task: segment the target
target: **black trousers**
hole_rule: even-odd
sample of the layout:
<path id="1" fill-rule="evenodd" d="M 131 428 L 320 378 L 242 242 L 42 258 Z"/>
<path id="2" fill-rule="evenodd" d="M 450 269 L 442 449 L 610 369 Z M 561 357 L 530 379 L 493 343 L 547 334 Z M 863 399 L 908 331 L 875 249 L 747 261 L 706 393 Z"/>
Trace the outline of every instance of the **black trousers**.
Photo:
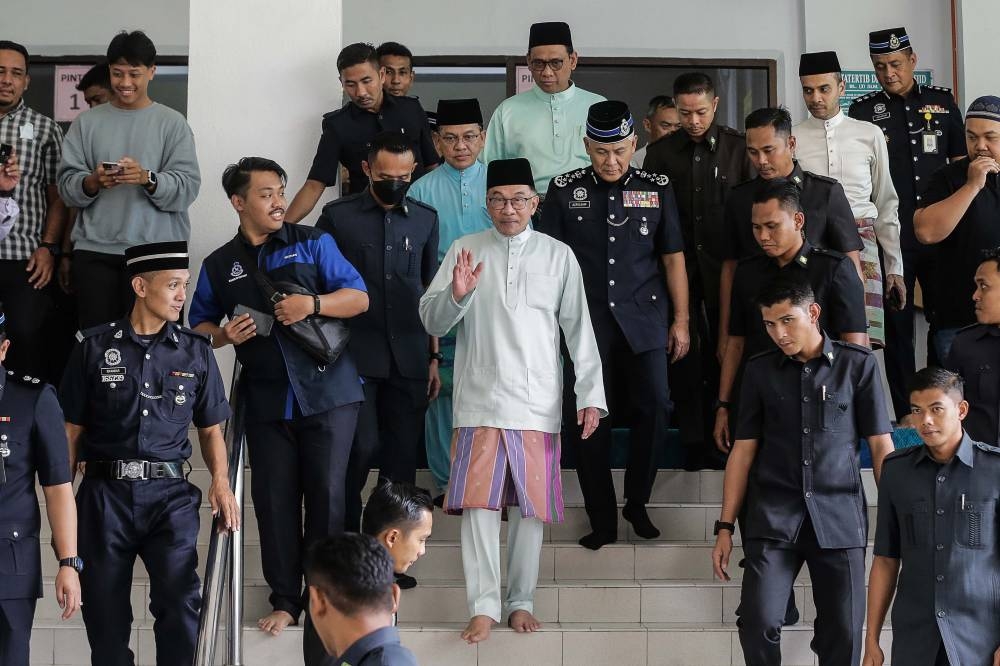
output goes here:
<path id="1" fill-rule="evenodd" d="M 311 542 L 343 532 L 346 471 L 360 403 L 353 403 L 310 416 L 300 416 L 291 420 L 249 424 L 246 434 L 252 473 L 251 492 L 260 533 L 263 574 L 271 590 L 269 601 L 274 609 L 284 611 L 298 619 L 307 605 L 303 585 L 303 557 Z M 319 665 L 327 656 L 307 619 L 304 640 L 305 663 L 309 666 Z"/>
<path id="2" fill-rule="evenodd" d="M 915 361 L 915 319 L 917 312 L 913 302 L 915 285 L 919 280 L 923 294 L 925 311 L 931 311 L 935 296 L 933 289 L 936 283 L 934 250 L 930 247 L 922 247 L 914 250 L 903 249 L 904 279 L 907 292 L 907 303 L 903 310 L 897 311 L 889 307 L 885 308 L 886 342 L 884 357 L 888 384 L 897 422 L 910 413 L 909 397 L 906 387 L 916 370 Z M 969 285 L 969 294 L 952 294 L 948 298 L 971 298 L 973 285 Z M 928 335 L 928 364 L 932 364 L 933 346 Z"/>
<path id="3" fill-rule="evenodd" d="M 669 379 L 670 391 L 674 403 L 673 417 L 684 445 L 684 465 L 692 469 L 700 468 L 716 457 L 713 436 L 715 413 L 713 406 L 718 394 L 720 369 L 716 355 L 719 311 L 715 309 L 706 309 L 704 303 L 692 303 L 690 327 L 691 348 L 686 356 L 670 365 Z"/>
<path id="4" fill-rule="evenodd" d="M 10 354 L 4 365 L 18 372 L 49 380 L 59 381 L 59 377 L 51 377 L 44 332 L 44 328 L 53 308 L 52 289 L 56 288 L 52 282 L 43 289 L 36 289 L 28 283 L 27 261 L 0 260 L 0 298 L 6 318 L 6 332 L 11 341 Z"/>
<path id="5" fill-rule="evenodd" d="M 811 523 L 807 517 L 796 542 L 792 544 L 762 539 L 744 539 L 745 566 L 738 623 L 739 637 L 747 666 L 781 666 L 780 638 L 782 625 L 793 584 L 804 563 L 809 569 L 817 615 L 812 649 L 819 657 L 819 666 L 857 666 L 861 659 L 863 646 L 862 627 L 866 609 L 865 586 L 865 548 L 821 549 L 817 541 Z"/>
<path id="6" fill-rule="evenodd" d="M 0 666 L 29 666 L 29 656 L 30 638 L 36 604 L 36 599 L 0 599 Z"/>
<path id="7" fill-rule="evenodd" d="M 143 560 L 149 575 L 150 591 L 150 609 L 155 619 L 156 664 L 173 666 L 190 665 L 194 658 L 201 600 L 197 547 L 201 490 L 184 479 L 163 479 L 131 482 L 91 478 L 83 480 L 76 497 L 79 523 L 79 552 L 86 565 L 80 576 L 84 603 L 82 612 L 90 645 L 92 666 L 133 666 L 135 662 L 129 643 L 133 619 L 131 592 L 134 565 L 137 556 Z"/>
<path id="8" fill-rule="evenodd" d="M 648 502 L 656 472 L 655 456 L 666 445 L 669 414 L 672 407 L 667 380 L 667 357 L 665 348 L 635 354 L 617 324 L 609 315 L 605 320 L 593 322 L 604 373 L 604 384 L 610 415 L 618 414 L 620 419 L 614 424 L 630 427 L 629 451 L 625 477 L 625 497 L 628 502 L 642 504 Z M 564 447 L 576 451 L 577 472 L 592 529 L 603 534 L 617 534 L 617 501 L 611 471 L 612 417 L 602 419 L 596 431 L 586 440 L 580 439 L 581 431 L 576 419 L 575 376 L 572 364 L 567 357 L 564 364 L 563 435 Z"/>
<path id="9" fill-rule="evenodd" d="M 85 329 L 118 319 L 126 315 L 131 309 L 135 297 L 126 271 L 124 256 L 90 251 L 78 250 L 73 253 L 72 270 L 72 281 L 77 299 L 80 329 Z"/>
<path id="10" fill-rule="evenodd" d="M 417 463 L 427 406 L 427 380 L 407 378 L 400 375 L 397 366 L 392 362 L 388 378 L 363 377 L 365 399 L 359 410 L 356 431 L 348 465 L 345 528 L 350 531 L 360 531 L 362 508 L 361 493 L 373 464 L 380 467 L 380 477 L 385 477 L 395 482 L 415 483 Z"/>

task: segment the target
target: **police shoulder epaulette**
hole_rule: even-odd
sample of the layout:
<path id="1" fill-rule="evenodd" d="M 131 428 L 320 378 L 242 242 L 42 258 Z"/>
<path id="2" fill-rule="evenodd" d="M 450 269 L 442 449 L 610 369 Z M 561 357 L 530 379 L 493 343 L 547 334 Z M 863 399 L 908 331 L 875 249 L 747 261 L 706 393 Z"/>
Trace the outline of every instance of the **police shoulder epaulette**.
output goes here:
<path id="1" fill-rule="evenodd" d="M 744 133 L 734 128 L 722 125 L 719 128 L 720 132 L 728 135 L 738 137 L 742 139 L 745 138 L 745 133 Z"/>
<path id="2" fill-rule="evenodd" d="M 406 198 L 408 204 L 412 204 L 417 206 L 428 210 L 436 214 L 438 213 L 437 209 L 431 205 L 425 202 L 409 197 Z"/>
<path id="3" fill-rule="evenodd" d="M 86 329 L 78 330 L 75 337 L 78 342 L 91 337 L 107 332 L 116 330 L 117 325 L 114 321 L 91 327 Z"/>
<path id="4" fill-rule="evenodd" d="M 813 245 L 811 249 L 813 253 L 821 256 L 825 256 L 836 259 L 844 259 L 848 258 L 847 255 L 838 251 L 827 248 Z"/>
<path id="5" fill-rule="evenodd" d="M 866 102 L 875 98 L 881 91 L 877 90 L 855 98 L 851 103 L 851 106 L 862 103 Z"/>
<path id="6" fill-rule="evenodd" d="M 211 337 L 209 334 L 178 325 L 175 328 L 176 331 L 194 338 L 202 340 L 211 343 Z"/>
<path id="7" fill-rule="evenodd" d="M 665 186 L 669 184 L 669 177 L 664 174 L 660 174 L 646 171 L 641 169 L 634 171 L 635 176 L 648 182 L 661 186 Z"/>
<path id="8" fill-rule="evenodd" d="M 995 446 L 980 442 L 975 442 L 975 447 L 985 452 L 996 454 L 1000 454 L 1000 447 Z"/>
<path id="9" fill-rule="evenodd" d="M 324 121 L 335 117 L 346 112 L 348 108 L 348 104 L 346 104 L 338 109 L 333 110 L 322 115 Z"/>
<path id="10" fill-rule="evenodd" d="M 886 455 L 883 461 L 883 465 L 893 460 L 901 459 L 910 455 L 921 449 L 921 446 L 909 446 L 895 450 Z"/>
<path id="11" fill-rule="evenodd" d="M 835 345 L 842 348 L 851 349 L 855 351 L 861 352 L 867 355 L 873 353 L 872 350 L 867 347 L 850 342 L 839 340 L 834 340 L 833 343 Z"/>
<path id="12" fill-rule="evenodd" d="M 28 387 L 39 388 L 45 384 L 39 378 L 28 375 L 21 375 L 12 370 L 8 370 L 7 373 L 9 380 L 17 382 L 17 383 Z"/>
<path id="13" fill-rule="evenodd" d="M 779 353 L 782 353 L 780 349 L 776 348 L 752 354 L 747 361 L 751 361 L 771 355 Z"/>
<path id="14" fill-rule="evenodd" d="M 328 207 L 335 206 L 354 201 L 356 201 L 366 193 L 363 190 L 362 192 L 341 196 L 325 204 L 324 208 Z"/>
<path id="15" fill-rule="evenodd" d="M 558 187 L 562 188 L 584 177 L 589 169 L 579 169 L 575 171 L 564 173 L 553 178 L 553 184 Z"/>
<path id="16" fill-rule="evenodd" d="M 749 178 L 738 183 L 734 186 L 734 190 L 736 188 L 752 186 L 758 182 L 758 178 L 754 177 L 753 178 Z"/>
<path id="17" fill-rule="evenodd" d="M 810 177 L 816 180 L 833 184 L 840 182 L 835 178 L 824 175 L 809 171 L 810 172 L 806 172 Z"/>
<path id="18" fill-rule="evenodd" d="M 947 87 L 940 86 L 934 85 L 927 85 L 922 87 L 924 89 L 934 90 L 952 95 L 953 93 L 952 89 Z"/>

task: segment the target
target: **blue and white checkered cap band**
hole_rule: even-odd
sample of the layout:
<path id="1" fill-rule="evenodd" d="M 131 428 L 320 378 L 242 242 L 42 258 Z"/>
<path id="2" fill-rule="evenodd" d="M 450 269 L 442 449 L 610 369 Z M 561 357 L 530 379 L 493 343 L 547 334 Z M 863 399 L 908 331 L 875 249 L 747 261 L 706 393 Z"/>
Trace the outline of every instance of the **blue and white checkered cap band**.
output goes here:
<path id="1" fill-rule="evenodd" d="M 910 39 L 908 35 L 904 34 L 900 36 L 892 35 L 891 39 L 883 42 L 870 42 L 869 46 L 871 51 L 886 52 L 892 52 L 910 47 Z"/>
<path id="2" fill-rule="evenodd" d="M 632 135 L 634 122 L 632 116 L 628 115 L 619 126 L 612 129 L 599 129 L 587 122 L 586 129 L 587 136 L 598 141 L 609 143 L 621 141 Z"/>

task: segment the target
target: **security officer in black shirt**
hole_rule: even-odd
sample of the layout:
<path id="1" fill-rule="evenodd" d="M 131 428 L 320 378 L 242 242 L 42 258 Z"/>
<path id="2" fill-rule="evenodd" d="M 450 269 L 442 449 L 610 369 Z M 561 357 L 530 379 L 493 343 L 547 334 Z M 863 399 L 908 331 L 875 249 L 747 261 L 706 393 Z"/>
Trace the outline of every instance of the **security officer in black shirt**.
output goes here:
<path id="1" fill-rule="evenodd" d="M 900 239 L 904 266 L 904 281 L 908 295 L 914 293 L 914 283 L 919 280 L 923 296 L 925 313 L 933 314 L 935 294 L 935 247 L 921 245 L 916 239 L 912 221 L 915 210 L 920 206 L 924 188 L 931 175 L 950 160 L 960 159 L 966 155 L 963 121 L 950 89 L 936 86 L 922 86 L 913 79 L 917 59 L 905 27 L 870 32 L 869 49 L 876 76 L 884 89 L 856 98 L 848 109 L 848 116 L 879 125 L 886 137 L 892 181 L 899 198 Z M 897 420 L 909 414 L 909 404 L 905 389 L 906 384 L 915 371 L 914 332 L 915 307 L 911 298 L 901 311 L 886 308 L 886 373 Z"/>
<path id="2" fill-rule="evenodd" d="M 367 288 L 370 306 L 366 312 L 350 320 L 351 335 L 350 348 L 364 382 L 365 400 L 362 404 L 348 468 L 346 522 L 349 531 L 360 531 L 361 492 L 373 462 L 382 464 L 381 475 L 393 481 L 414 483 L 430 380 L 439 381 L 436 364 L 430 364 L 430 341 L 418 315 L 419 298 L 437 271 L 438 217 L 434 208 L 405 196 L 416 164 L 412 145 L 402 133 L 384 132 L 375 137 L 364 169 L 371 185 L 363 193 L 339 199 L 326 205 L 316 227 L 331 234 L 347 260 L 359 270 Z"/>
<path id="3" fill-rule="evenodd" d="M 246 157 L 226 168 L 221 183 L 239 217 L 240 227 L 234 238 L 210 254 L 203 264 L 188 318 L 196 330 L 212 335 L 214 347 L 232 344 L 243 367 L 242 384 L 246 408 L 248 454 L 253 473 L 251 491 L 260 531 L 263 574 L 270 588 L 272 612 L 257 622 L 261 629 L 275 636 L 299 619 L 304 606 L 302 559 L 305 548 L 313 541 L 344 530 L 345 478 L 359 406 L 364 397 L 361 382 L 349 348 L 331 364 L 319 364 L 285 329 L 311 315 L 348 319 L 365 311 L 369 305 L 364 283 L 352 265 L 345 260 L 332 236 L 309 226 L 284 223 L 286 173 L 275 161 L 259 157 Z M 257 284 L 258 272 L 265 273 L 273 283 L 291 282 L 311 293 L 287 295 L 275 304 L 268 301 Z M 305 664 L 315 666 L 327 657 L 307 617 L 303 635 Z"/>
<path id="4" fill-rule="evenodd" d="M 63 416 L 53 388 L 37 379 L 7 371 L 0 365 L 0 666 L 27 666 L 29 662 L 29 644 L 36 602 L 42 595 L 42 572 L 39 540 L 40 514 L 35 485 L 36 475 L 44 493 L 52 535 L 52 544 L 60 566 L 55 582 L 56 599 L 63 611 L 63 619 L 71 618 L 81 604 L 79 573 L 83 560 L 77 556 L 76 514 Z M 11 344 L 6 335 L 6 318 L 0 311 L 0 363 L 4 361 Z"/>
<path id="5" fill-rule="evenodd" d="M 605 371 L 605 391 L 630 429 L 630 449 L 625 481 L 626 504 L 622 514 L 641 538 L 655 538 L 659 534 L 645 510 L 656 471 L 655 455 L 665 447 L 671 405 L 667 380 L 667 353 L 675 362 L 688 352 L 688 286 L 675 198 L 667 177 L 629 167 L 636 143 L 632 117 L 625 103 L 605 100 L 590 107 L 584 141 L 593 166 L 553 178 L 536 229 L 569 244 L 580 263 L 592 321 Z M 611 423 L 605 419 L 591 438 L 581 441 L 575 419 L 574 376 L 569 359 L 565 360 L 564 433 L 565 449 L 577 452 L 577 470 L 593 532 L 581 538 L 580 544 L 593 550 L 615 541 L 617 534 L 617 504 L 610 468 Z M 673 322 L 668 325 L 668 293 L 673 304 Z"/>
<path id="6" fill-rule="evenodd" d="M 390 95 L 383 90 L 385 71 L 381 66 L 374 45 L 357 42 L 344 48 L 338 56 L 337 66 L 344 92 L 351 99 L 342 108 L 324 115 L 320 142 L 306 181 L 289 206 L 287 216 L 289 222 L 298 222 L 311 212 L 327 187 L 336 184 L 342 163 L 346 168 L 349 178 L 349 193 L 359 193 L 367 187 L 368 181 L 361 164 L 367 157 L 373 137 L 381 131 L 397 131 L 407 135 L 414 144 L 418 167 L 417 176 L 441 162 L 435 150 L 427 117 L 417 100 L 411 97 Z"/>
<path id="7" fill-rule="evenodd" d="M 877 642 L 889 607 L 895 593 L 892 614 L 892 663 L 913 666 L 993 666 L 1000 661 L 1000 624 L 997 620 L 998 606 L 997 577 L 1000 566 L 1000 527 L 997 522 L 997 506 L 1000 499 L 1000 448 L 977 441 L 963 430 L 963 419 L 968 415 L 961 376 L 938 368 L 927 368 L 915 374 L 909 386 L 912 416 L 924 445 L 901 449 L 885 458 L 878 496 L 878 509 L 872 569 L 869 580 L 867 632 L 864 666 L 881 666 L 885 657 Z"/>
<path id="8" fill-rule="evenodd" d="M 766 183 L 755 195 L 751 228 L 763 253 L 743 259 L 737 266 L 731 297 L 728 343 L 723 363 L 715 430 L 716 446 L 726 452 L 730 447 L 729 431 L 733 418 L 732 407 L 738 403 L 736 391 L 744 362 L 752 356 L 773 348 L 773 343 L 765 329 L 757 302 L 758 294 L 778 276 L 808 282 L 820 308 L 820 326 L 832 337 L 861 345 L 866 343 L 867 317 L 865 312 L 863 287 L 852 263 L 844 254 L 816 247 L 803 237 L 802 228 L 804 220 L 798 185 L 784 179 L 774 179 Z"/>
<path id="9" fill-rule="evenodd" d="M 975 273 L 975 288 L 972 299 L 975 303 L 975 315 L 978 323 L 962 329 L 956 337 L 945 364 L 948 369 L 961 375 L 965 383 L 964 398 L 969 404 L 968 413 L 963 423 L 964 429 L 973 440 L 1000 446 L 1000 247 L 987 252 Z"/>
<path id="10" fill-rule="evenodd" d="M 877 477 L 883 458 L 893 449 L 876 360 L 867 348 L 832 340 L 819 328 L 820 309 L 807 283 L 779 279 L 758 294 L 758 302 L 768 333 L 779 348 L 757 355 L 748 362 L 741 395 L 739 426 L 725 474 L 723 508 L 714 529 L 718 539 L 711 555 L 716 576 L 726 581 L 736 517 L 745 501 L 746 513 L 741 525 L 745 560 L 738 625 L 741 644 L 747 666 L 771 666 L 781 663 L 781 627 L 789 594 L 803 564 L 808 565 L 817 613 L 812 646 L 824 666 L 855 666 L 860 660 L 865 609 L 865 549 L 867 542 L 867 507 L 860 474 L 859 437 L 869 440 Z"/>
<path id="11" fill-rule="evenodd" d="M 743 133 L 715 122 L 715 113 L 719 102 L 711 78 L 700 72 L 682 74 L 674 81 L 673 92 L 682 128 L 647 146 L 643 169 L 668 176 L 676 194 L 684 243 L 690 293 L 690 308 L 692 316 L 691 353 L 672 368 L 671 381 L 676 409 L 675 418 L 688 449 L 687 468 L 699 468 L 703 459 L 702 443 L 710 439 L 715 414 L 711 407 L 718 389 L 719 363 L 720 276 L 725 252 L 724 206 L 731 189 L 754 175 L 746 151 L 746 142 Z"/>
<path id="12" fill-rule="evenodd" d="M 131 585 L 136 555 L 142 558 L 150 577 L 150 610 L 154 617 L 157 664 L 190 664 L 194 657 L 200 604 L 197 542 L 202 491 L 185 479 L 184 466 L 192 451 L 187 431 L 193 421 L 198 431 L 202 454 L 213 480 L 208 494 L 214 515 L 221 513 L 219 529 L 238 529 L 239 511 L 229 485 L 226 447 L 220 426 L 231 414 L 209 338 L 177 325 L 184 304 L 189 277 L 187 244 L 183 241 L 147 244 L 126 249 L 125 259 L 136 301 L 127 318 L 83 331 L 61 384 L 60 397 L 64 409 L 72 470 L 78 460 L 86 463 L 85 476 L 77 495 L 80 554 L 87 565 L 80 576 L 87 603 L 82 609 L 94 666 L 133 666 L 134 656 L 128 645 L 132 629 Z"/>

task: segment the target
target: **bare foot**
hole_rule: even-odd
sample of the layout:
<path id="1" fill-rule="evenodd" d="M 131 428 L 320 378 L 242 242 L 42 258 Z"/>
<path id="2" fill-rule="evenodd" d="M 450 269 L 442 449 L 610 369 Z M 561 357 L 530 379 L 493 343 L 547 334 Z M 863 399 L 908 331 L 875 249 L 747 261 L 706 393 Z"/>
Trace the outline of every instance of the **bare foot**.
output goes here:
<path id="1" fill-rule="evenodd" d="M 490 636 L 492 627 L 494 624 L 494 620 L 488 616 L 482 615 L 477 615 L 471 618 L 466 628 L 462 632 L 461 636 L 467 643 L 472 644 L 487 640 Z"/>
<path id="2" fill-rule="evenodd" d="M 518 633 L 530 633 L 536 631 L 541 628 L 542 624 L 529 612 L 525 610 L 515 610 L 508 616 L 508 626 Z"/>
<path id="3" fill-rule="evenodd" d="M 258 620 L 258 627 L 263 631 L 269 633 L 274 636 L 280 635 L 286 627 L 296 625 L 297 623 L 290 613 L 280 610 L 275 610 L 266 616 Z"/>

